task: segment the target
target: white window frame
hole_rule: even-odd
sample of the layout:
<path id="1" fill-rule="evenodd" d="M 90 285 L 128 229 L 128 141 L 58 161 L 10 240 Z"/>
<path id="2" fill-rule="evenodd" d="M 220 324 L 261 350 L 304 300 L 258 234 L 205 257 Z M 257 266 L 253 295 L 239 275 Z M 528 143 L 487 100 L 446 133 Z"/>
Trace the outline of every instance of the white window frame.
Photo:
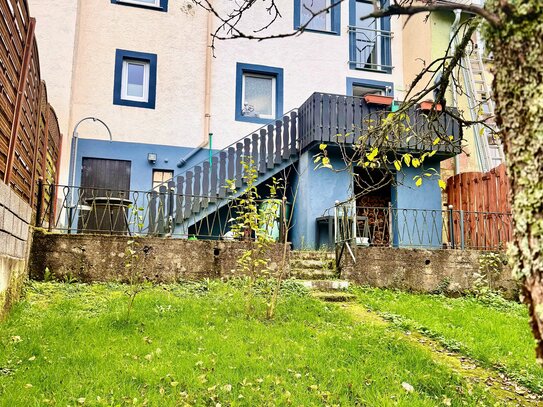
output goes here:
<path id="1" fill-rule="evenodd" d="M 160 4 L 160 0 L 154 0 L 154 3 L 150 3 L 138 0 L 118 0 L 119 3 L 131 4 L 138 5 L 142 6 L 147 7 L 161 8 Z"/>
<path id="2" fill-rule="evenodd" d="M 121 99 L 126 100 L 140 102 L 145 102 L 145 103 L 149 101 L 149 90 L 150 68 L 150 61 L 139 60 L 127 58 L 123 58 L 123 62 L 121 80 Z M 143 88 L 143 96 L 141 97 L 132 96 L 127 94 L 128 80 L 128 65 L 131 64 L 144 65 Z"/>
<path id="3" fill-rule="evenodd" d="M 277 91 L 276 78 L 274 75 L 268 75 L 264 73 L 263 74 L 248 72 L 244 72 L 242 75 L 242 85 L 241 106 L 242 110 L 245 105 L 245 83 L 246 77 L 250 77 L 268 79 L 272 79 L 272 107 L 271 114 L 269 115 L 258 114 L 258 115 L 254 117 L 266 119 L 276 119 L 276 100 L 277 94 L 276 96 Z"/>

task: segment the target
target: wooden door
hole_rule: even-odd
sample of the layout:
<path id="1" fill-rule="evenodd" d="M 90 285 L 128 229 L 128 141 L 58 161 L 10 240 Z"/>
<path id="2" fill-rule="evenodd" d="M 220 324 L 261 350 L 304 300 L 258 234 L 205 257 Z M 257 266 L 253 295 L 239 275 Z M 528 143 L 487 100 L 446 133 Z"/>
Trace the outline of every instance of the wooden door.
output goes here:
<path id="1" fill-rule="evenodd" d="M 104 195 L 108 189 L 112 196 L 118 196 L 122 193 L 126 197 L 130 189 L 131 161 L 94 158 L 88 158 L 84 157 L 82 160 L 81 179 L 81 187 L 84 192 L 92 192 L 88 195 L 99 196 L 104 189 Z"/>

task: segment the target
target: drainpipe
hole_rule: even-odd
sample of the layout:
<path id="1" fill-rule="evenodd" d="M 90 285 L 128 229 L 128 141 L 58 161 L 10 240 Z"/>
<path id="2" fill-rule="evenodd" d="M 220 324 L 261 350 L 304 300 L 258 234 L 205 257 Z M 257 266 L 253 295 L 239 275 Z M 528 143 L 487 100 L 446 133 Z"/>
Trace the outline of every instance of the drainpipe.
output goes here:
<path id="1" fill-rule="evenodd" d="M 455 17 L 453 24 L 451 26 L 449 38 L 451 43 L 456 33 L 456 31 L 460 22 L 462 11 L 458 9 L 454 9 Z M 451 81 L 451 86 L 453 106 L 454 108 L 458 108 L 458 102 L 457 91 L 456 86 L 454 81 Z M 455 175 L 460 174 L 460 161 L 458 153 L 454 158 Z"/>
<path id="2" fill-rule="evenodd" d="M 204 121 L 202 141 L 200 144 L 184 157 L 179 160 L 176 167 L 180 168 L 184 166 L 189 159 L 190 159 L 207 145 L 208 145 L 211 155 L 211 145 L 212 133 L 210 133 L 211 106 L 211 83 L 212 75 L 211 77 L 212 59 L 212 37 L 211 37 L 213 26 L 212 27 L 213 19 L 212 21 L 213 16 L 211 12 L 207 12 L 206 48 L 205 73 L 204 106 Z M 213 3 L 209 0 L 209 4 Z"/>

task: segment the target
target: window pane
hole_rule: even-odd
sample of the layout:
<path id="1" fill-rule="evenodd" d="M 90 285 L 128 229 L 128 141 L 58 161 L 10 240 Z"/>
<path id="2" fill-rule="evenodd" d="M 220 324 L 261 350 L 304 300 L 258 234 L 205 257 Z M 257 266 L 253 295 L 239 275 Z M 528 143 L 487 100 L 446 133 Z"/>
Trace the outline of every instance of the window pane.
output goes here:
<path id="1" fill-rule="evenodd" d="M 313 13 L 317 13 L 330 5 L 330 0 L 301 0 L 301 25 L 306 24 L 311 18 Z M 328 12 L 324 12 L 315 17 L 309 24 L 307 28 L 316 30 L 331 31 L 331 10 L 326 11 Z"/>
<path id="2" fill-rule="evenodd" d="M 127 86 L 127 95 L 131 96 L 142 97 L 144 96 L 144 65 L 140 64 L 128 63 Z"/>
<path id="3" fill-rule="evenodd" d="M 353 88 L 353 96 L 359 96 L 359 97 L 367 95 L 385 95 L 384 89 L 380 89 L 362 86 L 358 85 L 354 85 Z"/>
<path id="4" fill-rule="evenodd" d="M 260 116 L 273 116 L 273 84 L 274 82 L 272 77 L 258 77 L 246 75 L 244 77 L 244 104 L 242 114 L 245 116 L 259 117 Z"/>
<path id="5" fill-rule="evenodd" d="M 356 32 L 356 62 L 362 64 L 369 69 L 373 69 L 377 68 L 380 61 L 379 38 L 380 23 L 379 19 L 372 18 L 361 20 L 361 18 L 370 14 L 374 11 L 373 4 L 362 1 L 356 1 L 356 24 L 358 29 Z"/>

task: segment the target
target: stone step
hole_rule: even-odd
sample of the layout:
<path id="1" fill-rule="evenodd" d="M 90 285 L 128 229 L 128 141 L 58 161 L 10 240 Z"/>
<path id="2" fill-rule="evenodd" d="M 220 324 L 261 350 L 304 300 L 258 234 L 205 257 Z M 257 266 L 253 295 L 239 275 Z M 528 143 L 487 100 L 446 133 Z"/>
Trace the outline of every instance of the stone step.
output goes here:
<path id="1" fill-rule="evenodd" d="M 290 254 L 291 259 L 305 259 L 328 260 L 335 260 L 335 252 L 319 251 L 299 251 L 293 250 Z"/>
<path id="2" fill-rule="evenodd" d="M 313 297 L 323 301 L 330 302 L 344 302 L 353 301 L 356 299 L 356 295 L 345 292 L 333 291 L 335 292 L 314 292 L 311 294 Z"/>
<path id="3" fill-rule="evenodd" d="M 320 280 L 337 279 L 338 275 L 335 271 L 331 270 L 324 270 L 302 269 L 297 269 L 291 268 L 290 273 L 290 277 L 301 280 Z"/>
<path id="4" fill-rule="evenodd" d="M 324 260 L 302 259 L 294 259 L 290 258 L 290 264 L 291 268 L 300 269 L 326 269 L 330 270 L 335 268 L 334 262 L 330 260 Z"/>
<path id="5" fill-rule="evenodd" d="M 296 281 L 310 290 L 318 291 L 322 292 L 339 291 L 346 291 L 349 287 L 349 282 L 344 280 L 334 280 L 331 279 L 327 280 L 296 280 Z"/>

